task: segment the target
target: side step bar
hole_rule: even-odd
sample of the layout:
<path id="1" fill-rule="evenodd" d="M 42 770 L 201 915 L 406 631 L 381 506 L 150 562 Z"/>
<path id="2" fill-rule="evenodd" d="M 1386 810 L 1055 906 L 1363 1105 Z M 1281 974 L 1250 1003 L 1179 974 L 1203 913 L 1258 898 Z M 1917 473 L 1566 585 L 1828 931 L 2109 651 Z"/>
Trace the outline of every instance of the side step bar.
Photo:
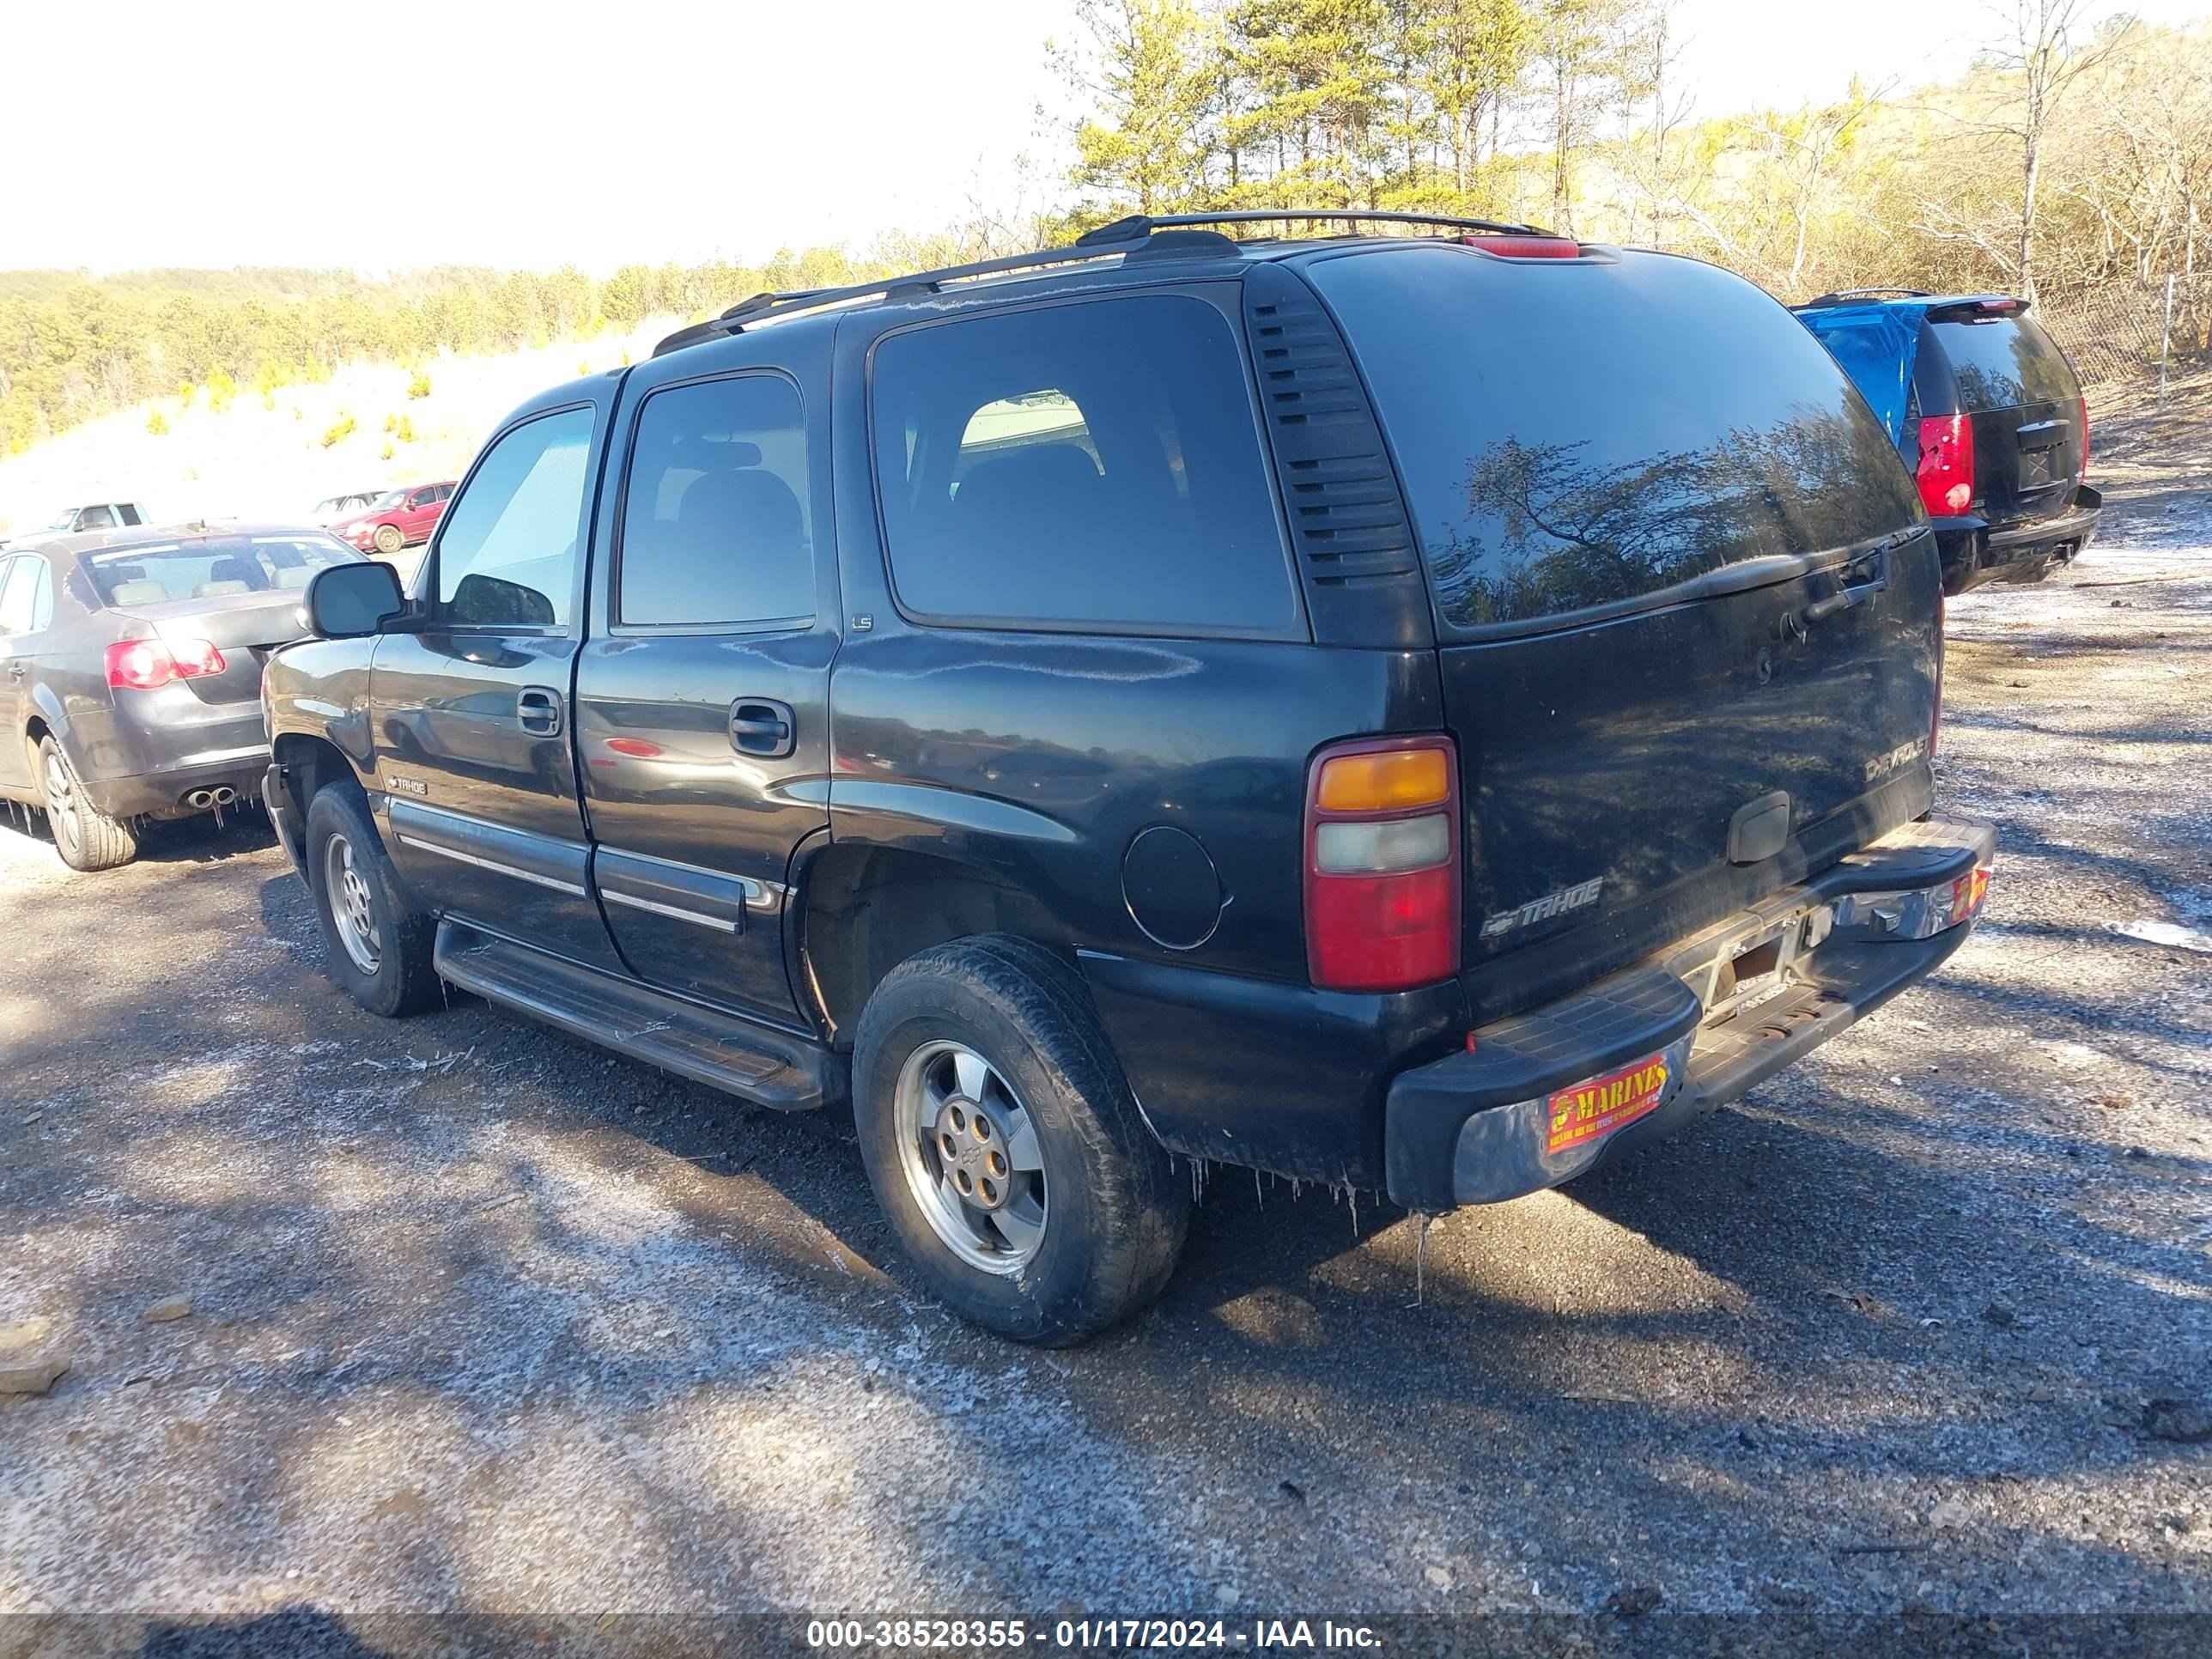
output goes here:
<path id="1" fill-rule="evenodd" d="M 842 1101 L 848 1096 L 846 1058 L 787 1032 L 694 1004 L 446 919 L 439 924 L 434 954 L 435 971 L 457 986 L 627 1055 L 775 1110 L 809 1109 Z"/>

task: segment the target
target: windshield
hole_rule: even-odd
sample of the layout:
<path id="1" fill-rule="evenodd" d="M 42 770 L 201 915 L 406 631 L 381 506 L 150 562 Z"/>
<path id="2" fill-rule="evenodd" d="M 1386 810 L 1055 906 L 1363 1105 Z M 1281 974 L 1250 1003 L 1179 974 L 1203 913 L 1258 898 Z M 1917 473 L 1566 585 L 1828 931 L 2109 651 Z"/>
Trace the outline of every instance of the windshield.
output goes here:
<path id="1" fill-rule="evenodd" d="M 386 490 L 373 502 L 371 510 L 382 510 L 400 505 L 404 501 L 409 490 L 404 487 Z"/>
<path id="2" fill-rule="evenodd" d="M 134 546 L 87 555 L 81 562 L 104 605 L 125 606 L 162 604 L 178 600 L 303 590 L 314 572 L 335 563 L 358 562 L 359 556 L 329 537 L 274 535 L 229 537 Z"/>
<path id="3" fill-rule="evenodd" d="M 68 508 L 64 510 L 46 527 L 50 530 L 64 531 L 73 528 L 79 508 Z"/>
<path id="4" fill-rule="evenodd" d="M 1570 613 L 1638 598 L 1754 556 L 1826 552 L 1911 526 L 1921 517 L 1912 484 L 1889 437 L 1828 353 L 1788 312 L 1743 280 L 1692 259 L 1638 253 L 1538 268 L 1430 245 L 1317 260 L 1311 278 L 1337 314 L 1373 392 L 1404 482 L 1441 622 L 1462 633 Z"/>

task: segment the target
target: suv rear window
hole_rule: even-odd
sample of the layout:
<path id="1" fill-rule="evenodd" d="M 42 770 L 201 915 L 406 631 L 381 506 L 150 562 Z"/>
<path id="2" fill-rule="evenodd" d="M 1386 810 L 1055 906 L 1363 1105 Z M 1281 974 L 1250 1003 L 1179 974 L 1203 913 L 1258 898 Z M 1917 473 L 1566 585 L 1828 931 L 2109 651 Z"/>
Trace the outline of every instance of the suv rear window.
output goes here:
<path id="1" fill-rule="evenodd" d="M 333 564 L 359 562 L 359 556 L 335 540 L 322 537 L 240 536 L 125 548 L 86 554 L 81 562 L 103 605 L 127 606 L 257 592 L 303 592 L 315 571 Z"/>
<path id="2" fill-rule="evenodd" d="M 1236 337 L 1222 313 L 1197 296 L 1151 294 L 975 316 L 889 335 L 875 349 L 872 388 L 878 472 L 893 580 L 902 608 L 923 619 L 953 624 L 1164 634 L 1185 631 L 1279 635 L 1297 622 L 1297 601 Z"/>
<path id="3" fill-rule="evenodd" d="M 1921 516 L 1913 486 L 1890 439 L 1826 349 L 1785 310 L 1747 282 L 1692 259 L 1638 253 L 1534 268 L 1446 246 L 1413 246 L 1318 260 L 1310 276 L 1337 315 L 1369 383 L 1401 473 L 1442 624 L 1459 634 L 1617 605 L 1752 557 L 1822 552 L 1905 528 Z"/>
<path id="4" fill-rule="evenodd" d="M 2006 410 L 2030 404 L 2048 402 L 2070 404 L 2079 397 L 2079 387 L 2063 355 L 2035 322 L 2024 317 L 2001 316 L 1984 320 L 1933 320 L 1929 325 L 1955 375 L 1961 407 L 1968 411 Z"/>

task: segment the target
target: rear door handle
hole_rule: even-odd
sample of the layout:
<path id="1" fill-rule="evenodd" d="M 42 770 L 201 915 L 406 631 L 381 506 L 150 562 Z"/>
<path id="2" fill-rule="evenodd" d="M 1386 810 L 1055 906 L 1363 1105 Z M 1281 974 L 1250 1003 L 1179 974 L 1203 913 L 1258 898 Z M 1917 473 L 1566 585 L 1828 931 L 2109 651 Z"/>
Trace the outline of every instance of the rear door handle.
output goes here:
<path id="1" fill-rule="evenodd" d="M 560 693 L 549 688 L 525 687 L 517 696 L 517 712 L 519 722 L 524 732 L 538 736 L 557 736 L 562 729 L 562 698 Z"/>
<path id="2" fill-rule="evenodd" d="M 789 757 L 795 751 L 796 724 L 794 711 L 788 703 L 769 699 L 743 698 L 734 701 L 730 708 L 729 726 L 732 745 L 739 752 L 756 757 L 772 758 Z"/>
<path id="3" fill-rule="evenodd" d="M 27 665 L 20 661 L 10 664 L 8 674 L 12 681 L 20 682 L 27 676 Z"/>

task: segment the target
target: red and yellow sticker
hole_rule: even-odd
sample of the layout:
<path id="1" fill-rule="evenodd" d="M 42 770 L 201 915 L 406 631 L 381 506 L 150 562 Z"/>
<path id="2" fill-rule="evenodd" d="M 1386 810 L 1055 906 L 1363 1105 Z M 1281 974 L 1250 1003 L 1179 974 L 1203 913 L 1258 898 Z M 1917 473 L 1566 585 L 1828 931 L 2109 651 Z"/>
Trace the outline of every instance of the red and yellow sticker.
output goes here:
<path id="1" fill-rule="evenodd" d="M 1671 1073 L 1664 1054 L 1650 1056 L 1619 1071 L 1571 1085 L 1549 1096 L 1547 1155 L 1554 1154 L 1608 1133 L 1650 1112 L 1662 1103 Z"/>

